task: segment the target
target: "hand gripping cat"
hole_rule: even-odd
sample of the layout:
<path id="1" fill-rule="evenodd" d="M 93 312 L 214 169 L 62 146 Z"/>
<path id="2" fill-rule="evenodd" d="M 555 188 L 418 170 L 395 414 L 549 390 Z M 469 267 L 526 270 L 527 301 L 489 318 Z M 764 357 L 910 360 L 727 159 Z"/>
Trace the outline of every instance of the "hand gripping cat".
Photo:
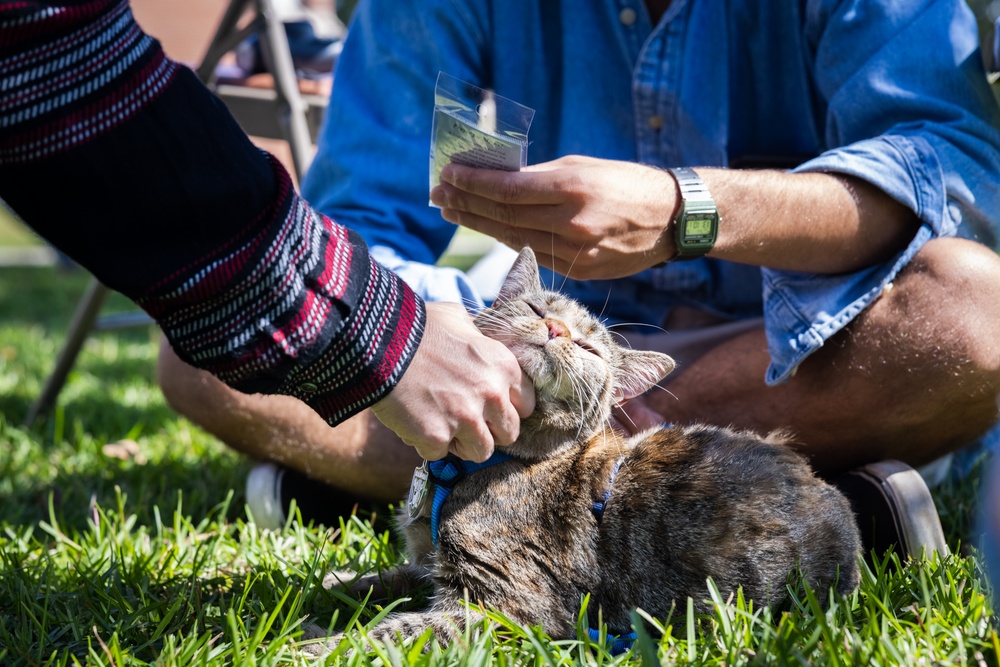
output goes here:
<path id="1" fill-rule="evenodd" d="M 390 584 L 398 592 L 428 577 L 434 586 L 428 610 L 389 614 L 369 635 L 383 641 L 417 636 L 430 627 L 441 644 L 460 636 L 468 619 L 481 619 L 463 600 L 497 610 L 523 625 L 541 625 L 553 638 L 573 637 L 582 598 L 589 593 L 592 618 L 599 608 L 611 633 L 629 633 L 631 612 L 637 607 L 661 618 L 691 597 L 698 612 L 708 611 L 706 579 L 711 577 L 724 596 L 742 586 L 744 595 L 759 604 L 778 605 L 786 600 L 789 579 L 800 574 L 811 587 L 849 592 L 858 584 L 860 539 L 851 508 L 840 492 L 815 476 L 806 461 L 774 435 L 763 438 L 748 432 L 709 426 L 662 427 L 625 438 L 608 426 L 612 407 L 646 391 L 675 367 L 668 355 L 620 347 L 606 328 L 575 301 L 541 287 L 534 253 L 528 247 L 519 254 L 493 307 L 475 318 L 480 331 L 508 346 L 536 386 L 536 411 L 522 422 L 519 439 L 482 465 L 446 459 L 417 471 L 408 507 L 403 507 L 399 521 L 407 543 L 409 563 L 394 571 L 362 579 L 352 587 L 361 593 Z"/>

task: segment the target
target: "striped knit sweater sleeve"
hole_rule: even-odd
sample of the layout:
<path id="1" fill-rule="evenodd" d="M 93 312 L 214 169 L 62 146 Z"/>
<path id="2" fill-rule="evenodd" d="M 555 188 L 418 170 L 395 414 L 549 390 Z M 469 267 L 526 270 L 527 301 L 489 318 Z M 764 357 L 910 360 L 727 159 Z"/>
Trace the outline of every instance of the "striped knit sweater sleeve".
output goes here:
<path id="1" fill-rule="evenodd" d="M 0 0 L 0 198 L 38 233 L 95 274 L 106 285 L 130 297 L 157 320 L 177 353 L 192 365 L 209 371 L 231 386 L 249 393 L 280 393 L 302 398 L 333 425 L 381 399 L 395 386 L 416 350 L 425 320 L 424 305 L 400 279 L 373 261 L 360 237 L 312 209 L 297 194 L 286 171 L 273 158 L 253 147 L 226 109 L 187 68 L 171 61 L 135 22 L 127 0 Z"/>

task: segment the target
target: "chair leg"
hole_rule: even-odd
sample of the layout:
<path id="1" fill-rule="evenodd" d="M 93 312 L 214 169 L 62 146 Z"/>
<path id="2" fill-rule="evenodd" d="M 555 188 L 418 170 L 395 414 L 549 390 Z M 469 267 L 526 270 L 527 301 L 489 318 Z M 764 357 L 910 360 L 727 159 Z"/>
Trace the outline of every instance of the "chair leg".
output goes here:
<path id="1" fill-rule="evenodd" d="M 24 422 L 26 427 L 30 427 L 38 417 L 46 413 L 51 409 L 63 386 L 91 329 L 93 328 L 108 292 L 107 288 L 95 278 L 92 278 L 75 311 L 64 346 L 57 359 L 55 367 L 46 380 L 40 395 L 30 407 Z"/>
<path id="2" fill-rule="evenodd" d="M 253 26 L 249 25 L 241 31 L 237 29 L 239 21 L 246 9 L 250 0 L 231 0 L 221 20 L 201 62 L 196 70 L 197 77 L 205 84 L 209 85 L 214 81 L 216 68 L 222 56 L 234 48 L 240 42 L 253 32 Z"/>
<path id="3" fill-rule="evenodd" d="M 279 122 L 283 129 L 286 140 L 290 147 L 297 177 L 301 181 L 311 161 L 312 142 L 307 119 L 308 107 L 301 95 L 283 23 L 275 14 L 271 0 L 254 0 L 259 19 L 264 23 L 260 42 L 264 59 L 274 78 L 276 95 L 279 108 Z"/>

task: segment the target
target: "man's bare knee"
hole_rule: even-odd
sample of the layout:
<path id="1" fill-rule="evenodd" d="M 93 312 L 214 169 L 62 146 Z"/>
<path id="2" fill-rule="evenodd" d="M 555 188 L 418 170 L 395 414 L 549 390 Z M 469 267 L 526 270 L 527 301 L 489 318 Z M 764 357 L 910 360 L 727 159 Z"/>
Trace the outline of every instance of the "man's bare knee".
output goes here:
<path id="1" fill-rule="evenodd" d="M 894 332 L 882 342 L 898 349 L 899 394 L 918 399 L 910 406 L 918 422 L 917 412 L 925 417 L 924 428 L 940 428 L 945 450 L 974 439 L 997 420 L 997 396 L 1000 391 L 1000 271 L 1000 259 L 994 251 L 980 244 L 960 239 L 939 239 L 927 244 L 899 277 L 898 288 L 888 293 L 882 315 L 897 319 L 889 328 Z"/>
<path id="2" fill-rule="evenodd" d="M 811 368 L 817 372 L 808 376 L 820 396 L 827 387 L 841 387 L 839 406 L 861 418 L 854 419 L 854 432 L 869 440 L 864 446 L 877 449 L 879 456 L 902 458 L 913 464 L 925 462 L 976 439 L 997 420 L 996 396 L 1000 389 L 1000 342 L 995 333 L 1000 330 L 1000 259 L 989 248 L 962 239 L 939 239 L 929 242 L 904 269 L 880 298 L 818 355 Z M 897 449 L 905 441 L 905 452 Z"/>
<path id="3" fill-rule="evenodd" d="M 156 373 L 156 378 L 165 399 L 172 409 L 188 417 L 203 401 L 202 394 L 203 386 L 208 378 L 205 372 L 191 366 L 178 357 L 165 337 L 161 337 Z"/>
<path id="4" fill-rule="evenodd" d="M 962 239 L 948 238 L 929 242 L 918 254 L 900 279 L 901 293 L 893 296 L 913 316 L 928 320 L 932 325 L 929 329 L 938 338 L 935 347 L 945 348 L 957 344 L 975 366 L 986 372 L 1000 372 L 1000 340 L 996 334 L 1000 329 L 1000 255 L 981 244 Z"/>

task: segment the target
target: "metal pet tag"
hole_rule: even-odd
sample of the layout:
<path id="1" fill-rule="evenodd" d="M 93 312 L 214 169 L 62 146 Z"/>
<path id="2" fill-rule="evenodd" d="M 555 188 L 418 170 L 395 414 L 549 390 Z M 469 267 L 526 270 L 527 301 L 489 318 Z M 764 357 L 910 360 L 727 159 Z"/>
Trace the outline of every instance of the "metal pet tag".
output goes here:
<path id="1" fill-rule="evenodd" d="M 408 514 L 411 520 L 420 517 L 428 497 L 429 475 L 428 461 L 424 460 L 421 466 L 417 467 L 414 472 L 411 481 L 407 502 L 407 506 Z"/>

